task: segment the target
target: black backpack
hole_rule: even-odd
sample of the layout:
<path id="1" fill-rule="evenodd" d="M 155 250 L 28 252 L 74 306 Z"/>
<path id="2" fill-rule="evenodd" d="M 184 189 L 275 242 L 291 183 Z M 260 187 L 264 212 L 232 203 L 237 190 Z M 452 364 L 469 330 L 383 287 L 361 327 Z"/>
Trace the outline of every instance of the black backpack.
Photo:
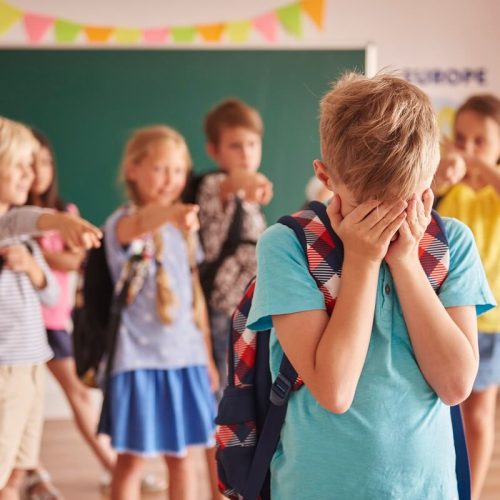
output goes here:
<path id="1" fill-rule="evenodd" d="M 77 374 L 85 384 L 91 387 L 101 387 L 96 379 L 101 363 L 106 359 L 106 379 L 111 372 L 117 336 L 120 325 L 122 311 L 125 306 L 128 290 L 135 267 L 131 265 L 131 271 L 119 293 L 115 295 L 115 288 L 106 259 L 104 237 L 100 247 L 92 249 L 88 252 L 83 268 L 77 293 L 73 315 L 73 339 L 74 355 Z M 140 256 L 135 256 L 131 259 L 140 260 Z"/>
<path id="2" fill-rule="evenodd" d="M 210 299 L 212 294 L 216 278 L 219 270 L 226 259 L 234 254 L 241 244 L 249 244 L 256 245 L 256 241 L 252 240 L 246 240 L 242 238 L 243 212 L 242 200 L 237 197 L 235 198 L 236 206 L 235 211 L 229 227 L 227 236 L 216 259 L 211 262 L 204 262 L 199 266 L 200 280 L 207 303 L 210 303 Z M 197 203 L 199 188 L 205 177 L 219 173 L 219 171 L 212 171 L 199 175 L 191 174 L 182 197 L 182 201 L 186 203 Z M 202 247 L 204 245 L 203 238 L 201 240 Z"/>

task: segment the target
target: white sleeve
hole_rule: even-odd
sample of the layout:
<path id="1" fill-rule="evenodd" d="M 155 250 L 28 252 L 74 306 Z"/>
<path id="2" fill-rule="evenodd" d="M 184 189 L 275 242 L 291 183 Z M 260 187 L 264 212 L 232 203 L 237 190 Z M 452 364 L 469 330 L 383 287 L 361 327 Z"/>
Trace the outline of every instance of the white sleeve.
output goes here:
<path id="1" fill-rule="evenodd" d="M 2 240 L 24 235 L 33 235 L 41 232 L 37 228 L 37 222 L 40 215 L 44 213 L 53 213 L 53 210 L 40 208 L 31 206 L 26 206 L 24 207 L 16 208 L 11 210 L 4 215 L 0 217 L 0 247 L 2 244 Z"/>

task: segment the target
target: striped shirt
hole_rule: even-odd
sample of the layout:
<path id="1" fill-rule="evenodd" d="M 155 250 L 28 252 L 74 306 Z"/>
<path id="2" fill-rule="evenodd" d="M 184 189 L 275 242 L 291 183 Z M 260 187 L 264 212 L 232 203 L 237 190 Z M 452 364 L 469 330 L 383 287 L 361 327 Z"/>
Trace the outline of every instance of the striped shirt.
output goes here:
<path id="1" fill-rule="evenodd" d="M 48 305 L 54 305 L 58 299 L 59 291 L 57 283 L 42 255 L 38 245 L 32 240 L 25 238 L 14 238 L 1 241 L 2 246 L 21 244 L 25 242 L 30 248 L 37 263 L 44 272 L 47 284 L 43 290 L 36 290 L 26 273 L 12 271 L 3 267 L 0 273 L 0 365 L 27 364 L 43 363 L 52 358 L 53 354 L 47 342 L 47 338 L 42 316 L 41 303 Z"/>
<path id="2" fill-rule="evenodd" d="M 32 235 L 40 232 L 37 228 L 37 222 L 40 215 L 44 213 L 52 213 L 53 210 L 44 209 L 32 206 L 24 206 L 26 207 L 15 208 L 0 216 L 0 246 L 5 246 L 4 241 L 5 239 L 23 235 Z"/>

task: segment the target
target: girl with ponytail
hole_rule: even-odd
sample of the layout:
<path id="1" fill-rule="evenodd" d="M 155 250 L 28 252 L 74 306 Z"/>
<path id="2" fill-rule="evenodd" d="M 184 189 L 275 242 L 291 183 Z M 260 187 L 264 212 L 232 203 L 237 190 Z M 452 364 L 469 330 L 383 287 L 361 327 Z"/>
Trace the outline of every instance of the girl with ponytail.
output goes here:
<path id="1" fill-rule="evenodd" d="M 210 338 L 207 326 L 205 305 L 198 279 L 197 264 L 202 257 L 196 234 L 198 227 L 197 206 L 182 204 L 179 199 L 192 163 L 184 138 L 172 128 L 159 125 L 136 130 L 127 144 L 121 168 L 121 176 L 126 186 L 130 203 L 114 212 L 105 223 L 105 247 L 108 264 L 114 281 L 118 282 L 127 262 L 133 254 L 139 253 L 143 256 L 137 278 L 130 286 L 128 304 L 123 313 L 114 359 L 109 392 L 101 416 L 99 431 L 111 436 L 112 445 L 118 454 L 111 487 L 113 499 L 139 499 L 142 468 L 145 456 L 159 454 L 164 455 L 170 478 L 169 497 L 173 499 L 191 499 L 196 497 L 196 480 L 188 449 L 193 445 L 213 447 L 215 402 L 212 395 L 218 384 L 217 371 L 212 360 Z"/>

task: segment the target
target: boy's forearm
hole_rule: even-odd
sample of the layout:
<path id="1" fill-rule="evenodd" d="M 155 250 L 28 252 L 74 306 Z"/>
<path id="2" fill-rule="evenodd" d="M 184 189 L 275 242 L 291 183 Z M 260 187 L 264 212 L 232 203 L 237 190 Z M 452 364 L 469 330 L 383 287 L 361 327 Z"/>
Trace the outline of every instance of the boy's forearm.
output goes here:
<path id="1" fill-rule="evenodd" d="M 475 168 L 479 169 L 480 174 L 486 182 L 492 186 L 500 195 L 500 168 L 497 166 L 492 166 L 478 160 L 471 160 L 476 162 Z"/>
<path id="2" fill-rule="evenodd" d="M 421 266 L 418 261 L 413 265 L 400 266 L 397 270 L 393 270 L 393 277 L 414 352 L 420 368 L 426 380 L 445 403 L 452 405 L 459 403 L 469 394 L 477 372 L 478 354 L 474 344 L 452 319 L 433 290 Z"/>
<path id="3" fill-rule="evenodd" d="M 379 269 L 378 265 L 355 262 L 346 257 L 343 264 L 339 293 L 336 302 L 334 311 L 318 344 L 316 351 L 316 370 L 320 380 L 324 377 L 330 387 L 335 388 L 339 402 L 339 406 L 348 408 L 352 402 L 359 379 L 365 362 L 370 341 L 373 324 Z"/>

